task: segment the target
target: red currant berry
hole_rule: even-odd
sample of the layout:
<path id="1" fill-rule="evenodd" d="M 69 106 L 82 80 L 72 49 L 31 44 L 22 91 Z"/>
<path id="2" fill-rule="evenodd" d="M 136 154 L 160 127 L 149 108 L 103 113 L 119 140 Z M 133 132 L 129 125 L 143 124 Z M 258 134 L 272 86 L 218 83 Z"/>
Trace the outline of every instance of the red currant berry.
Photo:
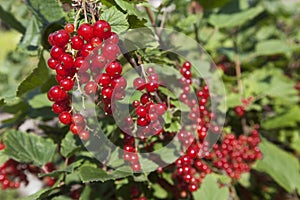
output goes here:
<path id="1" fill-rule="evenodd" d="M 65 91 L 69 91 L 72 90 L 74 85 L 74 81 L 70 78 L 66 78 L 60 81 L 60 85 Z"/>
<path id="2" fill-rule="evenodd" d="M 146 107 L 140 105 L 140 107 L 139 105 L 136 109 L 136 114 L 140 117 L 146 117 L 147 113 L 147 111 Z"/>
<path id="3" fill-rule="evenodd" d="M 51 58 L 49 58 L 47 62 L 47 63 L 49 67 L 49 68 L 54 69 L 56 68 L 56 65 L 60 64 L 58 63 L 60 62 L 55 59 Z"/>
<path id="4" fill-rule="evenodd" d="M 72 123 L 76 125 L 84 125 L 85 123 L 84 117 L 80 114 L 74 114 L 72 117 Z"/>
<path id="5" fill-rule="evenodd" d="M 65 53 L 64 54 L 63 53 L 59 59 L 60 60 L 62 65 L 64 68 L 65 69 L 71 69 L 73 66 L 73 59 L 72 55 Z"/>
<path id="6" fill-rule="evenodd" d="M 159 86 L 158 83 L 154 82 L 149 82 L 151 83 L 147 83 L 146 86 L 146 90 L 149 92 L 153 92 L 157 91 Z"/>
<path id="7" fill-rule="evenodd" d="M 113 79 L 111 84 L 113 85 L 111 86 L 117 90 L 124 90 L 122 89 L 126 88 L 127 84 L 127 82 L 125 78 L 121 76 L 115 76 Z"/>
<path id="8" fill-rule="evenodd" d="M 104 73 L 100 74 L 97 80 L 98 80 L 98 84 L 101 86 L 108 86 L 111 82 L 111 78 L 107 73 Z"/>
<path id="9" fill-rule="evenodd" d="M 103 20 L 99 20 L 93 25 L 94 35 L 100 38 L 105 39 L 109 38 L 111 35 L 111 28 L 108 22 L 107 22 Z"/>
<path id="10" fill-rule="evenodd" d="M 191 68 L 191 63 L 189 61 L 185 61 L 182 66 L 184 68 L 187 70 L 190 70 Z"/>
<path id="11" fill-rule="evenodd" d="M 64 30 L 60 30 L 56 32 L 55 32 L 53 36 L 53 40 L 55 45 L 62 47 L 66 46 L 70 38 L 68 32 Z"/>
<path id="12" fill-rule="evenodd" d="M 59 114 L 59 119 L 61 123 L 66 124 L 66 125 L 71 124 L 71 120 L 72 116 L 69 112 L 64 111 Z"/>
<path id="13" fill-rule="evenodd" d="M 114 32 L 112 32 L 110 37 L 106 40 L 106 43 L 114 44 L 118 44 L 119 40 L 119 36 Z"/>
<path id="14" fill-rule="evenodd" d="M 86 130 L 81 130 L 83 131 L 79 132 L 79 134 L 78 134 L 80 138 L 80 139 L 85 141 L 89 139 L 90 135 L 90 133 Z"/>
<path id="15" fill-rule="evenodd" d="M 135 79 L 134 80 L 133 85 L 135 89 L 142 90 L 145 88 L 146 84 L 144 79 L 139 77 Z"/>
<path id="16" fill-rule="evenodd" d="M 110 87 L 103 87 L 101 91 L 101 93 L 104 99 L 107 99 L 105 98 L 110 99 L 111 99 L 113 92 L 113 88 L 109 86 Z"/>
<path id="17" fill-rule="evenodd" d="M 85 91 L 88 95 L 95 94 L 97 92 L 98 88 L 98 87 L 97 83 L 93 81 L 88 81 L 90 82 L 87 82 L 84 89 L 85 89 Z"/>
<path id="18" fill-rule="evenodd" d="M 122 72 L 122 66 L 119 62 L 115 61 L 112 61 L 114 62 L 109 63 L 105 70 L 110 76 L 120 75 Z"/>
<path id="19" fill-rule="evenodd" d="M 83 47 L 84 43 L 83 39 L 79 36 L 76 35 L 72 37 L 71 40 L 71 45 L 72 49 L 77 50 L 79 50 Z"/>
<path id="20" fill-rule="evenodd" d="M 73 24 L 69 23 L 67 23 L 64 27 L 64 28 L 69 34 L 74 32 L 74 28 L 75 29 Z"/>
<path id="21" fill-rule="evenodd" d="M 82 24 L 81 24 L 78 29 L 78 35 L 82 36 L 84 39 L 84 40 L 88 41 L 94 36 L 93 32 L 93 28 L 90 24 L 86 23 Z"/>
<path id="22" fill-rule="evenodd" d="M 71 124 L 70 127 L 70 131 L 75 135 L 77 135 L 85 128 L 81 125 L 76 125 L 78 124 L 74 125 L 76 124 Z"/>
<path id="23" fill-rule="evenodd" d="M 149 101 L 150 103 L 150 99 L 151 99 L 149 95 L 149 94 L 144 93 L 140 98 L 141 103 L 144 105 L 148 103 Z"/>
<path id="24" fill-rule="evenodd" d="M 146 117 L 138 117 L 137 119 L 137 123 L 138 125 L 143 127 L 148 125 L 150 123 L 147 119 Z"/>
<path id="25" fill-rule="evenodd" d="M 111 61 L 116 59 L 120 52 L 120 50 L 118 46 L 114 44 L 105 44 L 105 45 L 102 50 L 102 54 L 108 59 L 111 60 Z"/>
<path id="26" fill-rule="evenodd" d="M 59 59 L 62 54 L 65 53 L 63 49 L 57 46 L 53 46 L 50 51 L 50 53 L 51 57 L 55 59 Z"/>

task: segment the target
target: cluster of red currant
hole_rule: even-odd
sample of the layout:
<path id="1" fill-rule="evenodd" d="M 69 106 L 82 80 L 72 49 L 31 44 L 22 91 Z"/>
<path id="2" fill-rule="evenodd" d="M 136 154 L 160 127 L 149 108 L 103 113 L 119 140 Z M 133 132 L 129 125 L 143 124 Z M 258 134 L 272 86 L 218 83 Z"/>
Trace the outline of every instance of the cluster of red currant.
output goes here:
<path id="1" fill-rule="evenodd" d="M 159 87 L 159 76 L 155 72 L 155 70 L 150 66 L 147 70 L 148 76 L 144 77 L 139 77 L 134 80 L 133 84 L 135 88 L 143 93 L 139 100 L 133 101 L 132 105 L 135 109 L 135 112 L 137 116 L 137 125 L 144 127 L 138 132 L 142 133 L 147 134 L 151 129 L 157 132 L 154 134 L 158 134 L 163 130 L 159 122 L 159 117 L 165 113 L 167 109 L 166 105 L 163 103 L 155 103 L 154 97 L 150 94 L 157 91 Z"/>
<path id="2" fill-rule="evenodd" d="M 241 174 L 249 171 L 250 169 L 249 165 L 258 159 L 260 159 L 262 156 L 260 149 L 257 147 L 260 142 L 259 134 L 257 129 L 253 129 L 250 136 L 240 135 L 238 138 L 233 134 L 226 135 L 224 139 L 221 144 L 215 144 L 211 153 L 211 155 L 214 166 L 225 171 L 230 177 L 235 179 L 239 179 Z"/>
<path id="3" fill-rule="evenodd" d="M 254 100 L 254 97 L 252 96 L 249 97 L 245 99 L 242 99 L 242 105 L 235 106 L 234 110 L 236 114 L 240 117 L 243 117 L 245 115 L 246 109 Z"/>
<path id="4" fill-rule="evenodd" d="M 24 164 L 22 164 L 12 159 L 10 159 L 0 166 L 0 182 L 4 191 L 4 189 L 13 188 L 19 188 L 22 181 L 23 182 L 25 183 L 26 186 L 28 184 L 27 175 L 26 177 L 25 170 L 27 169 L 28 165 Z"/>
<path id="5" fill-rule="evenodd" d="M 249 165 L 261 157 L 261 153 L 258 147 L 260 140 L 256 126 L 251 132 L 251 136 L 246 136 L 242 135 L 237 138 L 233 134 L 227 135 L 221 143 L 213 146 L 212 152 L 209 151 L 209 142 L 205 140 L 209 129 L 216 133 L 220 131 L 219 127 L 215 125 L 211 125 L 210 122 L 214 118 L 214 114 L 208 110 L 209 97 L 210 97 L 207 85 L 205 85 L 196 92 L 198 100 L 196 101 L 189 97 L 191 86 L 191 74 L 190 69 L 191 65 L 189 62 L 185 62 L 180 71 L 183 76 L 180 81 L 183 91 L 180 98 L 184 103 L 190 107 L 189 119 L 196 123 L 191 126 L 197 130 L 197 140 L 191 131 L 184 130 L 184 126 L 178 133 L 178 138 L 187 149 L 179 159 L 175 162 L 176 170 L 173 174 L 173 177 L 178 184 L 181 191 L 186 191 L 192 192 L 197 190 L 205 176 L 213 171 L 214 167 L 223 170 L 232 178 L 238 179 L 242 173 L 248 172 L 250 169 Z M 254 99 L 247 99 L 247 102 L 242 102 L 246 105 Z M 208 164 L 212 162 L 212 166 Z"/>
<path id="6" fill-rule="evenodd" d="M 112 113 L 111 99 L 113 98 L 120 99 L 124 98 L 124 89 L 127 84 L 126 79 L 121 76 L 122 70 L 122 66 L 119 62 L 115 61 L 120 52 L 118 45 L 119 39 L 118 35 L 111 31 L 110 25 L 105 20 L 98 20 L 93 25 L 86 23 L 80 25 L 75 32 L 73 24 L 68 24 L 62 29 L 50 34 L 48 40 L 52 47 L 50 51 L 51 56 L 48 61 L 48 66 L 56 72 L 56 79 L 59 85 L 52 86 L 48 93 L 49 100 L 54 102 L 52 109 L 55 113 L 59 114 L 59 119 L 61 123 L 69 125 L 72 133 L 79 136 L 82 140 L 87 140 L 90 135 L 86 121 L 82 115 L 70 107 L 71 99 L 70 90 L 76 89 L 86 96 L 97 95 L 99 90 L 102 98 L 102 103 L 104 111 L 108 114 Z"/>
<path id="7" fill-rule="evenodd" d="M 29 173 L 37 177 L 38 177 L 38 174 L 43 173 L 48 173 L 54 171 L 56 168 L 54 164 L 52 162 L 48 163 L 42 168 L 29 164 L 21 163 L 15 160 L 11 159 L 10 159 L 0 166 L 0 181 L 3 190 L 6 189 L 12 189 L 19 188 L 22 182 L 26 185 L 25 186 L 29 183 L 27 176 L 28 172 Z M 44 180 L 44 184 L 48 186 L 52 186 L 56 183 L 56 179 L 52 177 L 43 177 L 39 179 Z"/>
<path id="8" fill-rule="evenodd" d="M 183 77 L 179 80 L 182 87 L 183 91 L 180 96 L 181 101 L 187 105 L 191 110 L 189 114 L 189 118 L 193 124 L 191 125 L 193 130 L 197 130 L 197 137 L 190 131 L 186 130 L 184 126 L 178 133 L 178 138 L 183 144 L 187 149 L 179 159 L 175 162 L 176 168 L 173 174 L 173 178 L 177 181 L 180 191 L 188 191 L 192 192 L 196 191 L 199 187 L 201 183 L 203 178 L 208 174 L 212 172 L 211 168 L 209 166 L 202 158 L 209 158 L 209 143 L 204 140 L 207 134 L 210 125 L 209 123 L 213 115 L 207 110 L 207 106 L 209 98 L 209 91 L 207 85 L 203 85 L 203 87 L 196 92 L 197 98 L 190 98 L 191 86 L 192 82 L 191 63 L 187 61 L 182 65 L 180 72 Z"/>

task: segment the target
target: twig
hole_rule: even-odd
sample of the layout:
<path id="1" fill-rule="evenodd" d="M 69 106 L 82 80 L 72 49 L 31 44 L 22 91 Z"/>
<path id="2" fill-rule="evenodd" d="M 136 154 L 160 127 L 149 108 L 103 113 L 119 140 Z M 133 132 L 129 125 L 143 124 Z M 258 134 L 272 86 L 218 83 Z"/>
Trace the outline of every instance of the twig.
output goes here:
<path id="1" fill-rule="evenodd" d="M 127 50 L 122 40 L 121 42 L 120 40 L 119 45 L 120 49 L 123 55 L 133 68 L 137 70 L 138 71 L 139 71 L 138 69 L 139 67 L 136 61 L 130 54 Z"/>
<path id="2" fill-rule="evenodd" d="M 86 8 L 86 4 L 85 0 L 83 0 L 82 7 L 84 11 L 85 23 L 89 22 L 88 21 Z"/>
<path id="3" fill-rule="evenodd" d="M 233 39 L 235 55 L 235 69 L 237 80 L 238 86 L 238 90 L 239 94 L 241 97 L 242 99 L 243 93 L 243 85 L 241 77 L 242 75 L 241 68 L 241 64 L 239 54 L 237 42 L 237 35 L 238 31 L 236 30 L 234 34 L 234 39 Z M 245 117 L 242 117 L 241 122 L 242 127 L 243 131 L 243 133 L 245 133 L 247 132 L 246 125 L 246 121 Z"/>
<path id="4" fill-rule="evenodd" d="M 163 29 L 167 15 L 167 11 L 165 10 L 163 13 L 162 19 L 160 25 L 160 27 L 158 33 L 158 37 L 160 37 L 163 30 Z"/>
<path id="5" fill-rule="evenodd" d="M 81 12 L 82 12 L 82 8 L 81 8 L 77 11 L 74 21 L 74 26 L 75 32 L 77 29 L 77 21 Z"/>

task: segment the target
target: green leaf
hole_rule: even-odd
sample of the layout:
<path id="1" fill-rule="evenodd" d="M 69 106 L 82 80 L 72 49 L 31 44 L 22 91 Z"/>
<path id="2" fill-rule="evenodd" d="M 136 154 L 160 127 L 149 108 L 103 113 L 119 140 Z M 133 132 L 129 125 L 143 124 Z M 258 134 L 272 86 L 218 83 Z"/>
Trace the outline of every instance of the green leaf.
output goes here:
<path id="1" fill-rule="evenodd" d="M 202 184 L 201 185 L 200 189 L 193 193 L 194 200 L 195 199 L 199 199 L 220 200 L 228 200 L 229 198 L 229 191 L 227 187 L 220 188 L 216 177 L 215 178 L 212 174 L 208 174 L 204 179 Z"/>
<path id="2" fill-rule="evenodd" d="M 173 99 L 177 99 L 176 95 L 171 91 L 167 88 L 163 87 L 159 87 L 159 91 L 161 92 L 168 97 L 169 97 Z"/>
<path id="3" fill-rule="evenodd" d="M 153 184 L 151 185 L 154 191 L 153 195 L 157 198 L 162 199 L 166 199 L 168 196 L 168 192 L 158 184 Z"/>
<path id="4" fill-rule="evenodd" d="M 38 192 L 26 197 L 22 198 L 22 200 L 39 200 L 47 198 L 53 191 L 55 189 L 51 188 L 47 188 L 42 190 L 41 190 Z"/>
<path id="5" fill-rule="evenodd" d="M 51 139 L 46 139 L 36 135 L 32 134 L 25 133 L 18 131 L 12 130 L 5 133 L 4 144 L 5 142 L 6 147 L 4 151 L 6 155 L 7 155 L 20 162 L 28 163 L 32 163 L 35 165 L 42 166 L 51 161 L 55 153 L 56 146 Z"/>
<path id="6" fill-rule="evenodd" d="M 73 155 L 74 155 L 74 153 L 80 149 L 81 149 L 81 145 L 76 142 L 79 141 L 75 139 L 78 137 L 74 137 L 76 136 L 70 132 L 68 132 L 63 140 L 62 139 L 61 146 L 61 154 L 65 157 L 69 157 Z"/>
<path id="7" fill-rule="evenodd" d="M 0 165 L 1 165 L 6 162 L 9 158 L 5 153 L 2 152 L 4 151 L 0 151 Z"/>
<path id="8" fill-rule="evenodd" d="M 142 13 L 138 10 L 137 9 L 134 4 L 128 2 L 123 0 L 115 0 L 116 4 L 124 11 L 126 11 L 129 15 L 133 15 L 136 16 L 141 19 L 143 18 Z"/>
<path id="9" fill-rule="evenodd" d="M 131 175 L 132 174 L 121 171 L 117 171 L 117 170 L 110 172 L 111 173 L 106 172 L 100 168 L 98 168 L 92 165 L 85 165 L 79 168 L 79 175 L 81 179 L 84 183 L 89 182 L 93 182 L 98 181 L 103 182 L 109 180 L 113 180 Z"/>
<path id="10" fill-rule="evenodd" d="M 297 188 L 300 184 L 299 162 L 296 157 L 286 152 L 279 148 L 275 145 L 269 142 L 264 138 L 259 146 L 259 147 L 263 155 L 263 159 L 258 161 L 255 166 L 254 166 L 256 170 L 267 173 L 282 187 L 287 191 L 291 193 Z"/>
<path id="11" fill-rule="evenodd" d="M 197 0 L 203 8 L 207 9 L 211 9 L 221 7 L 225 5 L 232 0 L 209 0 L 211 1 L 203 0 Z"/>
<path id="12" fill-rule="evenodd" d="M 264 9 L 261 7 L 257 7 L 236 13 L 228 14 L 215 14 L 211 15 L 208 22 L 215 26 L 221 28 L 228 28 L 233 27 L 240 26 L 248 22 L 261 13 Z"/>
<path id="13" fill-rule="evenodd" d="M 47 77 L 49 76 L 47 66 L 41 52 L 41 55 L 39 59 L 38 67 L 34 69 L 33 70 L 20 84 L 18 87 L 17 92 L 17 96 L 19 97 L 28 92 L 40 86 L 48 79 Z"/>
<path id="14" fill-rule="evenodd" d="M 256 54 L 260 56 L 261 55 L 268 55 L 283 54 L 291 52 L 292 50 L 289 45 L 285 42 L 281 40 L 277 39 L 274 39 L 270 40 L 264 41 L 257 43 L 257 45 L 255 47 Z"/>
<path id="15" fill-rule="evenodd" d="M 18 47 L 20 51 L 23 51 L 29 54 L 31 54 L 35 55 L 37 51 L 40 46 L 41 42 L 41 24 L 35 16 L 32 16 L 27 26 L 26 31 Z"/>
<path id="16" fill-rule="evenodd" d="M 34 96 L 33 98 L 28 101 L 29 105 L 33 108 L 36 109 L 46 107 L 51 107 L 52 105 L 52 104 L 48 99 L 46 94 L 44 92 L 43 94 L 39 94 Z"/>
<path id="17" fill-rule="evenodd" d="M 297 127 L 297 125 L 300 121 L 300 114 L 299 116 L 300 111 L 300 107 L 298 106 L 292 106 L 291 108 L 282 113 L 277 114 L 275 117 L 267 119 L 262 124 L 263 128 L 268 129 L 273 129 L 287 127 Z"/>
<path id="18" fill-rule="evenodd" d="M 113 31 L 119 34 L 125 31 L 129 28 L 129 25 L 126 18 L 126 14 L 124 14 L 118 10 L 115 6 L 112 7 L 106 10 L 101 13 L 101 19 L 108 21 L 110 23 L 112 30 Z"/>
<path id="19" fill-rule="evenodd" d="M 168 109 L 163 116 L 162 116 L 166 124 L 168 124 L 172 123 L 172 118 L 173 118 L 172 114 Z"/>
<path id="20" fill-rule="evenodd" d="M 37 15 L 44 24 L 59 20 L 65 16 L 65 12 L 64 12 L 62 7 L 60 3 L 60 1 L 46 0 L 27 0 L 27 4 L 30 9 Z"/>
<path id="21" fill-rule="evenodd" d="M 165 124 L 164 129 L 164 131 L 169 132 L 176 132 L 180 130 L 181 129 L 181 125 L 178 121 L 174 121 L 170 124 Z"/>
<path id="22" fill-rule="evenodd" d="M 5 99 L 0 99 L 0 108 L 6 104 Z"/>
<path id="23" fill-rule="evenodd" d="M 142 27 L 146 27 L 145 25 L 147 22 L 147 20 L 143 18 L 141 19 L 140 20 L 137 16 L 133 15 L 130 15 L 126 18 L 128 18 L 129 26 L 130 24 L 130 29 L 140 28 Z"/>
<path id="24" fill-rule="evenodd" d="M 24 33 L 25 31 L 25 27 L 16 19 L 14 15 L 9 12 L 5 11 L 2 7 L 1 5 L 0 7 L 0 18 L 7 24 L 12 28 L 13 28 L 20 32 L 20 33 Z"/>

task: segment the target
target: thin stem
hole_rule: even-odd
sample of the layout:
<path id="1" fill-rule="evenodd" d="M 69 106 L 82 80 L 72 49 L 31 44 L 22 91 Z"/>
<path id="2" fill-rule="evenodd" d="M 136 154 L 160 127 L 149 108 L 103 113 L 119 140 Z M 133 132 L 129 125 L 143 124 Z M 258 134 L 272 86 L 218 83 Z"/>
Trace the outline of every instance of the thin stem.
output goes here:
<path id="1" fill-rule="evenodd" d="M 93 7 L 93 3 L 89 3 L 89 10 L 92 16 L 92 20 L 95 24 L 96 21 L 95 14 Z"/>
<path id="2" fill-rule="evenodd" d="M 162 19 L 160 25 L 160 26 L 158 33 L 159 38 L 160 37 L 164 27 L 165 21 L 167 16 L 167 12 L 166 9 L 163 13 Z"/>
<path id="3" fill-rule="evenodd" d="M 237 30 L 234 34 L 234 39 L 233 39 L 235 55 L 234 57 L 235 59 L 235 70 L 237 79 L 238 89 L 239 94 L 241 97 L 242 99 L 243 95 L 243 85 L 241 77 L 242 77 L 241 66 L 240 58 L 239 53 L 237 42 Z M 243 131 L 243 133 L 246 133 L 247 131 L 246 125 L 246 121 L 245 117 L 242 117 L 241 122 L 242 127 Z"/>
<path id="4" fill-rule="evenodd" d="M 86 4 L 85 0 L 83 0 L 82 5 L 82 7 L 84 11 L 85 23 L 88 23 L 87 13 L 86 8 Z"/>
<path id="5" fill-rule="evenodd" d="M 138 70 L 138 65 L 136 61 L 130 54 L 127 50 L 122 40 L 121 42 L 120 40 L 119 45 L 120 49 L 123 55 L 130 64 L 134 69 Z"/>
<path id="6" fill-rule="evenodd" d="M 77 22 L 79 18 L 81 11 L 82 13 L 82 8 L 81 8 L 77 11 L 74 21 L 74 26 L 75 32 L 77 29 Z"/>
<path id="7" fill-rule="evenodd" d="M 156 21 L 150 8 L 149 7 L 145 7 L 146 12 L 150 20 L 153 27 L 156 27 Z"/>

